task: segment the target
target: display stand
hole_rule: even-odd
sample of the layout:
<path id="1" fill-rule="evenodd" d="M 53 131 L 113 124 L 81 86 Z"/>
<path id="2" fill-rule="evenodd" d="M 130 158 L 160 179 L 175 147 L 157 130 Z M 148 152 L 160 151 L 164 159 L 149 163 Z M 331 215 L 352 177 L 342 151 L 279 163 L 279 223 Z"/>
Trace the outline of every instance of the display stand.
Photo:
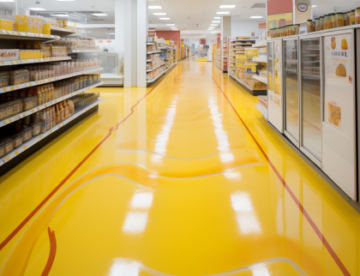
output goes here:
<path id="1" fill-rule="evenodd" d="M 9 151 L 4 150 L 0 158 L 0 175 L 4 174 L 64 132 L 71 127 L 97 110 L 99 103 L 104 99 L 98 99 L 78 108 L 75 106 L 75 113 L 55 125 L 54 120 L 54 126 L 46 131 L 35 136 L 23 142 L 18 146 Z M 59 103 L 76 96 L 91 88 L 95 88 L 103 83 L 99 82 L 67 94 L 32 108 L 7 117 L 0 120 L 0 129 L 3 128 L 3 137 L 7 137 L 6 131 L 12 124 L 16 124 L 25 120 L 32 115 L 59 104 Z M 16 43 L 18 40 L 49 41 L 49 42 L 59 40 L 61 36 L 65 36 L 75 34 L 67 29 L 57 28 L 51 28 L 51 35 L 47 35 L 28 33 L 13 32 L 0 30 L 0 42 L 1 48 L 12 49 L 16 49 Z M 0 95 L 6 95 L 2 99 L 3 103 L 8 103 L 4 100 L 10 92 L 13 98 L 11 101 L 15 101 L 15 93 L 19 92 L 25 89 L 32 87 L 40 86 L 49 83 L 55 83 L 77 76 L 92 74 L 100 72 L 102 68 L 91 68 L 86 70 L 50 78 L 14 85 L 5 86 L 0 88 Z M 1 61 L 0 64 L 5 69 L 12 70 L 21 69 L 22 65 L 32 64 L 37 65 L 44 63 L 71 60 L 71 57 L 53 57 L 49 58 L 29 59 L 21 59 Z M 6 39 L 6 43 L 3 43 L 2 39 Z"/>

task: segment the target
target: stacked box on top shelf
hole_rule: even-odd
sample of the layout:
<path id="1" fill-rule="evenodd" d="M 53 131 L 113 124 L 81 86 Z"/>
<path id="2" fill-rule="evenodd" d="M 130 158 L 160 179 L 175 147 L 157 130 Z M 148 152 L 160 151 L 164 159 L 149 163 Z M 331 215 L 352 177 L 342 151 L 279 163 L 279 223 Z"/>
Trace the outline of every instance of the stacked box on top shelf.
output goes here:
<path id="1" fill-rule="evenodd" d="M 228 70 L 228 58 L 229 54 L 228 45 L 228 38 L 224 38 L 224 40 L 222 44 L 222 68 L 223 72 L 227 72 Z"/>

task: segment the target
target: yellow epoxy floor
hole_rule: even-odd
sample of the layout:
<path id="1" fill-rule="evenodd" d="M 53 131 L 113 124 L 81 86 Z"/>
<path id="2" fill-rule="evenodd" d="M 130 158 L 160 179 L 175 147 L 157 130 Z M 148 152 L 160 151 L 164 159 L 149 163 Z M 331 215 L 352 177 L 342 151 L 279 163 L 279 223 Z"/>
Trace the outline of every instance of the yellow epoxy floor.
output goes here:
<path id="1" fill-rule="evenodd" d="M 0 275 L 88 275 L 124 276 L 167 275 L 251 275 L 255 276 L 290 275 L 360 275 L 360 215 L 283 141 L 268 125 L 254 106 L 258 101 L 210 63 L 197 63 L 186 60 L 174 68 L 158 85 L 147 88 L 98 88 L 105 100 L 98 111 L 53 141 L 0 179 Z"/>

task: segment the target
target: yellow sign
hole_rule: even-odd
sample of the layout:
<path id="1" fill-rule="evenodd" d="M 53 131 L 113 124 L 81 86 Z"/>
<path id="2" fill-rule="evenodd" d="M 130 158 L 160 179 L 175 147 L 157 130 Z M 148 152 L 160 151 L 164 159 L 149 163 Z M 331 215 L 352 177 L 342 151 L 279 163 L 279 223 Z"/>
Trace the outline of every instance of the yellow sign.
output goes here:
<path id="1" fill-rule="evenodd" d="M 268 26 L 267 24 L 268 29 L 276 28 L 288 25 L 293 24 L 293 13 L 281 13 L 283 14 L 268 15 Z"/>

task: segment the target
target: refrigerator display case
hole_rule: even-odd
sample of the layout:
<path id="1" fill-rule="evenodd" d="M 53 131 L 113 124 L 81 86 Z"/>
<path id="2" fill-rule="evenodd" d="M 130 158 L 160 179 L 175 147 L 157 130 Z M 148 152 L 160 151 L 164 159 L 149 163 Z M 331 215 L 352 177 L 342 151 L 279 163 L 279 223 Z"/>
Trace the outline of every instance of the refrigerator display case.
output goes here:
<path id="1" fill-rule="evenodd" d="M 306 34 L 273 39 L 268 42 L 268 121 L 309 159 L 311 163 L 319 168 L 349 197 L 355 201 L 359 201 L 360 195 L 358 169 L 357 161 L 360 157 L 358 153 L 358 143 L 360 139 L 357 131 L 360 130 L 360 112 L 355 112 L 360 105 L 360 97 L 355 97 L 360 91 L 360 48 L 354 45 L 360 45 L 360 27 L 357 25 L 333 29 Z M 278 56 L 282 54 L 284 59 Z"/>
<path id="2" fill-rule="evenodd" d="M 300 97 L 299 88 L 300 83 L 298 79 L 299 75 L 299 41 L 297 37 L 296 38 L 284 39 L 283 45 L 284 53 L 284 86 L 285 108 L 285 115 L 284 134 L 299 148 L 300 135 L 300 131 L 299 110 L 300 106 L 299 95 Z"/>
<path id="3" fill-rule="evenodd" d="M 284 129 L 283 118 L 283 73 L 282 41 L 281 39 L 277 39 L 267 43 L 268 67 L 268 120 L 279 132 L 283 133 Z"/>

